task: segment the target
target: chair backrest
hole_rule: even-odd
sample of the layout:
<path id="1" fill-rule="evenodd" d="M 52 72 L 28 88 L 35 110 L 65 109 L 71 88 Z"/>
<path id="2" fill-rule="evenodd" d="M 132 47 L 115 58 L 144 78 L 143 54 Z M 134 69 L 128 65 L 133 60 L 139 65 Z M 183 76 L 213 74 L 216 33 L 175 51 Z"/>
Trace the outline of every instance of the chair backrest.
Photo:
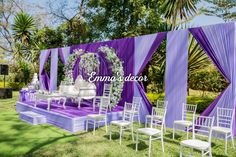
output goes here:
<path id="1" fill-rule="evenodd" d="M 102 97 L 101 100 L 99 107 L 99 114 L 107 114 L 108 107 L 110 103 L 110 99 L 107 97 Z"/>
<path id="2" fill-rule="evenodd" d="M 133 106 L 133 111 L 139 111 L 141 106 L 141 97 L 133 97 L 133 102 L 132 100 Z"/>
<path id="3" fill-rule="evenodd" d="M 183 103 L 182 110 L 182 120 L 194 121 L 193 120 L 196 112 L 197 106 L 197 105 Z"/>
<path id="4" fill-rule="evenodd" d="M 168 101 L 163 101 L 157 100 L 157 102 L 156 107 L 159 108 L 167 108 L 168 104 Z"/>
<path id="5" fill-rule="evenodd" d="M 165 125 L 165 120 L 166 116 L 167 106 L 164 107 L 166 108 L 161 108 L 153 107 L 152 110 L 151 125 L 150 124 L 151 128 L 153 128 L 157 126 L 161 126 L 161 129 L 162 131 Z"/>
<path id="6" fill-rule="evenodd" d="M 195 139 L 199 137 L 208 137 L 208 141 L 210 144 L 211 140 L 212 132 L 213 122 L 214 124 L 214 119 L 213 117 L 201 116 L 196 116 L 195 114 L 193 122 L 193 139 Z"/>
<path id="7" fill-rule="evenodd" d="M 125 102 L 123 114 L 123 116 L 122 120 L 124 120 L 128 121 L 133 122 L 133 118 L 134 112 L 132 112 L 133 110 L 133 105 L 135 104 Z"/>
<path id="8" fill-rule="evenodd" d="M 216 118 L 217 122 L 217 126 L 228 128 L 231 128 L 232 130 L 233 126 L 233 120 L 235 112 L 234 109 L 223 108 L 217 107 L 217 114 Z"/>
<path id="9" fill-rule="evenodd" d="M 111 93 L 111 91 L 112 85 L 110 84 L 106 84 L 105 82 L 103 90 L 103 96 L 108 97 L 110 97 Z"/>

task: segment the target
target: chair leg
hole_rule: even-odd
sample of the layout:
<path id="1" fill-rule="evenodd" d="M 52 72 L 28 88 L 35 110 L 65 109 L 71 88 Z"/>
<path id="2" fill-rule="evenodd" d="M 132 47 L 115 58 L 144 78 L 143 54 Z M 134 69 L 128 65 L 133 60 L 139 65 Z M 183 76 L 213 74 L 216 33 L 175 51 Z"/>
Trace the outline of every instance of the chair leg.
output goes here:
<path id="1" fill-rule="evenodd" d="M 105 119 L 105 123 L 106 133 L 106 135 L 108 131 L 107 124 L 107 119 Z"/>
<path id="2" fill-rule="evenodd" d="M 149 148 L 148 157 L 150 157 L 151 151 L 151 135 L 149 138 Z"/>
<path id="3" fill-rule="evenodd" d="M 86 121 L 86 133 L 88 130 L 88 118 Z"/>
<path id="4" fill-rule="evenodd" d="M 204 157 L 204 150 L 202 150 L 201 153 L 201 157 Z"/>
<path id="5" fill-rule="evenodd" d="M 93 123 L 94 122 L 93 135 L 95 135 L 95 126 L 96 124 L 94 119 Z"/>
<path id="6" fill-rule="evenodd" d="M 133 128 L 133 124 L 131 127 L 131 131 L 132 141 L 134 141 Z"/>
<path id="7" fill-rule="evenodd" d="M 122 134 L 122 127 L 120 127 L 120 144 L 121 146 Z"/>
<path id="8" fill-rule="evenodd" d="M 210 145 L 209 150 L 209 157 L 212 157 L 212 150 Z"/>
<path id="9" fill-rule="evenodd" d="M 191 148 L 191 156 L 193 156 L 193 148 Z"/>
<path id="10" fill-rule="evenodd" d="M 66 109 L 65 103 L 66 105 L 66 99 L 63 99 L 63 108 Z"/>
<path id="11" fill-rule="evenodd" d="M 231 136 L 232 144 L 233 148 L 235 148 L 234 141 L 234 137 L 231 131 Z"/>
<path id="12" fill-rule="evenodd" d="M 161 136 L 162 149 L 163 153 L 164 151 L 164 144 L 163 137 L 163 133 Z"/>
<path id="13" fill-rule="evenodd" d="M 145 129 L 147 126 L 147 117 L 145 117 Z"/>
<path id="14" fill-rule="evenodd" d="M 136 152 L 138 149 L 138 131 L 136 134 Z"/>
<path id="15" fill-rule="evenodd" d="M 166 125 L 164 125 L 164 133 L 166 133 Z"/>
<path id="16" fill-rule="evenodd" d="M 227 134 L 225 134 L 225 156 L 227 153 Z"/>
<path id="17" fill-rule="evenodd" d="M 141 124 L 140 117 L 139 113 L 138 116 L 139 126 Z"/>
<path id="18" fill-rule="evenodd" d="M 187 127 L 187 139 L 188 141 L 189 133 L 189 127 Z"/>
<path id="19" fill-rule="evenodd" d="M 175 138 L 175 123 L 173 126 L 173 141 Z"/>
<path id="20" fill-rule="evenodd" d="M 180 145 L 180 157 L 182 157 L 182 149 L 183 151 L 182 145 Z"/>
<path id="21" fill-rule="evenodd" d="M 109 137 L 110 135 L 109 139 L 111 140 L 111 131 L 112 127 L 111 129 L 112 125 L 110 123 L 109 130 Z"/>

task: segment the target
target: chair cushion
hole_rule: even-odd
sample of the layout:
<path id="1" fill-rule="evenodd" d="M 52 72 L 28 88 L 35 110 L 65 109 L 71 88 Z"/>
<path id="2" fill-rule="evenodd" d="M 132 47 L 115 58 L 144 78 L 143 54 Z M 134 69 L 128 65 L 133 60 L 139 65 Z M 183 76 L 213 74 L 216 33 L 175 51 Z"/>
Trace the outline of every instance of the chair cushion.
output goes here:
<path id="1" fill-rule="evenodd" d="M 192 140 L 187 140 L 181 141 L 180 145 L 181 144 L 183 146 L 192 148 L 200 150 L 205 150 L 209 148 L 210 146 L 210 144 L 208 142 L 195 139 L 190 139 Z"/>
<path id="2" fill-rule="evenodd" d="M 162 133 L 161 132 L 161 130 L 153 128 L 142 128 L 135 130 L 139 133 L 146 134 L 144 135 L 152 136 L 158 134 Z"/>
<path id="3" fill-rule="evenodd" d="M 229 128 L 217 126 L 213 126 L 212 129 L 212 131 L 220 133 L 226 133 L 224 134 L 229 133 L 231 132 L 231 129 Z"/>
<path id="4" fill-rule="evenodd" d="M 110 124 L 120 126 L 127 126 L 131 124 L 131 122 L 123 120 L 119 120 L 115 121 L 111 121 Z"/>
<path id="5" fill-rule="evenodd" d="M 146 115 L 146 118 L 150 118 L 151 120 L 152 115 Z"/>
<path id="6" fill-rule="evenodd" d="M 183 126 L 191 126 L 192 124 L 192 122 L 191 121 L 181 120 L 176 120 L 178 121 L 174 121 L 174 125 L 175 124 Z"/>
<path id="7" fill-rule="evenodd" d="M 163 116 L 160 116 L 157 115 L 153 116 L 154 121 L 155 120 L 159 120 L 163 119 Z M 152 115 L 146 115 L 146 119 L 147 118 L 151 119 L 152 117 Z"/>
<path id="8" fill-rule="evenodd" d="M 105 117 L 105 115 L 99 114 L 88 114 L 87 117 L 89 119 L 96 119 L 97 120 L 106 118 Z"/>
<path id="9" fill-rule="evenodd" d="M 125 112 L 137 114 L 140 112 L 136 111 L 128 110 Z"/>

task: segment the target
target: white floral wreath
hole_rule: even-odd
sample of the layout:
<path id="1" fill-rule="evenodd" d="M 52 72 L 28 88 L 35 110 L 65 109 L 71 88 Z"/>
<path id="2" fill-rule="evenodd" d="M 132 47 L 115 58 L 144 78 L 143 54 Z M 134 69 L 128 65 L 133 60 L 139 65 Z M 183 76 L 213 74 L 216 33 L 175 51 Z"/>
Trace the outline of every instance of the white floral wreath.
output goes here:
<path id="1" fill-rule="evenodd" d="M 89 52 L 85 53 L 85 51 L 81 49 L 77 49 L 73 51 L 75 52 L 69 56 L 67 63 L 64 67 L 64 71 L 65 77 L 63 82 L 67 85 L 70 85 L 74 83 L 73 76 L 73 68 L 76 63 L 77 60 L 80 56 L 80 60 L 79 64 L 80 70 L 85 70 L 85 73 L 89 74 L 90 73 L 97 70 L 96 69 L 99 67 L 99 61 L 97 57 L 94 53 Z"/>
<path id="2" fill-rule="evenodd" d="M 111 82 L 112 87 L 111 92 L 111 105 L 112 107 L 116 106 L 119 101 L 120 101 L 122 92 L 123 90 L 124 80 L 123 82 L 124 72 L 122 62 L 118 57 L 114 48 L 106 46 L 101 46 L 97 49 L 101 52 L 105 54 L 105 58 L 111 63 L 112 63 L 111 67 L 112 71 L 112 75 L 116 78 L 122 78 L 122 79 L 114 81 Z"/>
<path id="3" fill-rule="evenodd" d="M 112 107 L 116 106 L 119 101 L 120 101 L 122 92 L 123 90 L 124 80 L 123 82 L 124 72 L 122 62 L 118 57 L 116 53 L 115 49 L 107 46 L 101 46 L 97 49 L 102 53 L 106 55 L 105 56 L 106 60 L 113 64 L 111 64 L 112 75 L 116 78 L 123 78 L 116 81 L 112 81 L 111 83 L 112 87 L 111 92 L 111 105 Z M 69 85 L 73 84 L 73 68 L 76 62 L 78 57 L 81 57 L 80 64 L 79 62 L 80 68 L 84 69 L 86 73 L 90 73 L 96 70 L 94 69 L 99 67 L 99 61 L 95 54 L 90 52 L 84 53 L 84 50 L 80 49 L 76 49 L 73 54 L 70 55 L 68 59 L 67 63 L 64 67 L 64 71 L 65 77 L 63 83 Z"/>

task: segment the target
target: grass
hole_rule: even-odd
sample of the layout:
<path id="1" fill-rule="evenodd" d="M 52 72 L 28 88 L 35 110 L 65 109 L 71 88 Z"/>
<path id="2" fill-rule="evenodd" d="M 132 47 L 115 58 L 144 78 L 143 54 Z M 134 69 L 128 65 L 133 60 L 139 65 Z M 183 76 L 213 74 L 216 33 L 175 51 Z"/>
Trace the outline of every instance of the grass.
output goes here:
<path id="1" fill-rule="evenodd" d="M 18 92 L 14 92 L 14 98 L 10 99 L 0 100 L 0 157 L 14 156 L 29 157 L 29 156 L 40 157 L 44 156 L 51 157 L 100 157 L 143 157 L 148 155 L 148 145 L 144 143 L 140 143 L 138 152 L 135 151 L 135 142 L 132 142 L 131 137 L 129 132 L 125 132 L 124 137 L 122 141 L 122 145 L 119 145 L 119 136 L 117 132 L 112 136 L 113 140 L 109 142 L 108 136 L 106 135 L 104 127 L 100 128 L 96 131 L 96 135 L 92 136 L 92 132 L 79 132 L 72 134 L 56 127 L 49 125 L 43 125 L 33 126 L 27 123 L 18 120 L 18 115 L 15 109 L 15 103 L 18 97 Z M 185 134 L 179 132 L 175 140 L 172 140 L 172 130 L 168 129 L 164 137 L 165 153 L 162 153 L 160 141 L 153 141 L 151 156 L 161 156 L 166 157 L 175 156 L 179 156 L 179 148 L 180 150 L 179 142 L 187 137 Z M 223 140 L 216 141 L 213 138 L 213 156 L 220 157 L 224 157 L 224 145 Z M 231 144 L 229 142 L 228 156 L 233 157 L 236 151 L 231 148 Z M 200 156 L 200 153 L 195 151 L 194 156 Z M 138 126 L 135 122 L 135 131 Z"/>

